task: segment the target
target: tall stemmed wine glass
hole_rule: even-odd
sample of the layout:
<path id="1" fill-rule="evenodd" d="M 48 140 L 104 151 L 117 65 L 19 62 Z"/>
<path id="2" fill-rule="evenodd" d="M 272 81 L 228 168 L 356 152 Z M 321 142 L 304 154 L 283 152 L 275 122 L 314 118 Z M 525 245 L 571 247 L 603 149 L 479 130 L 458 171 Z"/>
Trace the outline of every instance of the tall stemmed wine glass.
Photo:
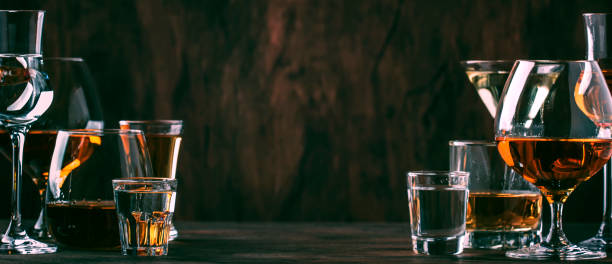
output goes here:
<path id="1" fill-rule="evenodd" d="M 551 205 L 551 224 L 549 234 L 544 241 L 531 247 L 506 252 L 507 257 L 529 259 L 548 259 L 571 260 L 605 258 L 606 252 L 593 251 L 573 245 L 566 237 L 562 229 L 561 220 L 564 203 L 575 188 L 582 182 L 587 180 L 603 167 L 612 154 L 612 142 L 609 134 L 601 133 L 594 123 L 583 112 L 577 104 L 574 92 L 577 88 L 587 89 L 593 87 L 605 85 L 605 80 L 596 62 L 590 61 L 539 61 L 519 60 L 515 64 L 505 85 L 496 116 L 495 125 L 496 138 L 499 153 L 507 164 L 528 181 L 536 186 Z M 601 114 L 598 108 L 588 107 L 589 111 L 595 115 Z M 602 94 L 602 100 L 612 100 L 608 94 Z"/>
<path id="2" fill-rule="evenodd" d="M 607 38 L 612 38 L 612 14 L 600 13 L 589 13 L 583 14 L 585 25 L 585 33 L 587 45 L 587 60 L 597 60 L 609 87 L 600 91 L 593 89 L 589 91 L 576 91 L 576 92 L 590 95 L 596 99 L 600 98 L 597 94 L 602 92 L 609 93 L 608 89 L 612 84 L 612 41 Z M 612 244 L 612 162 L 609 161 L 604 167 L 603 172 L 603 218 L 599 228 L 595 236 L 579 243 L 580 245 L 595 250 L 612 250 Z M 605 129 L 610 125 L 610 120 L 605 119 L 610 117 L 604 114 L 598 118 L 604 117 L 604 120 L 592 120 Z M 599 100 L 592 102 L 597 104 L 601 107 L 608 107 Z M 589 116 L 595 117 L 593 114 Z"/>
<path id="3" fill-rule="evenodd" d="M 12 161 L 13 173 L 11 203 L 11 219 L 7 230 L 2 237 L 0 244 L 0 252 L 7 254 L 30 254 L 53 253 L 58 249 L 55 245 L 41 242 L 30 238 L 22 226 L 21 211 L 21 199 L 22 161 L 25 136 L 30 127 L 48 108 L 51 104 L 53 99 L 53 91 L 46 85 L 46 76 L 40 70 L 42 56 L 41 47 L 42 30 L 44 11 L 24 11 L 2 10 L 0 16 L 0 124 L 9 131 L 12 144 Z"/>

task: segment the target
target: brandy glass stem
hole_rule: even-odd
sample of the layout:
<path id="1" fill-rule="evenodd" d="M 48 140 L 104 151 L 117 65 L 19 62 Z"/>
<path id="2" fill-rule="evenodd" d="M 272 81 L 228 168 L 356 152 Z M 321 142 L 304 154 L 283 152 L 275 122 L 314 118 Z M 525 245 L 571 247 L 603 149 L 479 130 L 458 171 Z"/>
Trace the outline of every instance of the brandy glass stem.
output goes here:
<path id="1" fill-rule="evenodd" d="M 549 245 L 552 248 L 561 248 L 570 245 L 570 243 L 562 229 L 562 216 L 564 203 L 560 201 L 554 201 L 550 204 L 551 216 L 551 223 L 550 227 L 549 232 L 544 243 Z"/>

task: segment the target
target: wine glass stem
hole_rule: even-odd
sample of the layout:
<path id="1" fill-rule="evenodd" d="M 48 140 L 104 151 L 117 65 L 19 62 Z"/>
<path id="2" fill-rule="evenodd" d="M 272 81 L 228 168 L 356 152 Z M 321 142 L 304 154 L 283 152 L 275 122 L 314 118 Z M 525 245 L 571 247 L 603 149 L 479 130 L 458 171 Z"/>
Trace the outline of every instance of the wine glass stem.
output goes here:
<path id="1" fill-rule="evenodd" d="M 13 176 L 11 202 L 11 219 L 3 241 L 7 239 L 21 239 L 27 236 L 25 231 L 22 227 L 21 205 L 21 194 L 22 172 L 23 151 L 25 140 L 25 135 L 28 129 L 28 126 L 20 126 L 16 127 L 10 127 L 9 129 L 13 150 L 12 160 Z"/>
<path id="2" fill-rule="evenodd" d="M 611 172 L 612 168 L 612 159 L 603 167 L 603 204 L 603 220 L 599 230 L 597 236 L 603 238 L 606 242 L 610 242 L 612 239 L 612 176 Z"/>
<path id="3" fill-rule="evenodd" d="M 559 201 L 553 201 L 550 206 L 551 208 L 551 223 L 550 230 L 545 242 L 553 248 L 559 248 L 570 245 L 569 241 L 566 237 L 562 229 L 562 221 L 563 203 Z"/>

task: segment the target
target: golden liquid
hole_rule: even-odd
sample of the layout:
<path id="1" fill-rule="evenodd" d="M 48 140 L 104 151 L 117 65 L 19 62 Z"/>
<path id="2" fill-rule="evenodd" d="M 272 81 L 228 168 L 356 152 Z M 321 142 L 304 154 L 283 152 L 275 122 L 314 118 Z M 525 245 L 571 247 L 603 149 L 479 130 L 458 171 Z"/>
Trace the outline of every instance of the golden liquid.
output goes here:
<path id="1" fill-rule="evenodd" d="M 610 158 L 612 150 L 612 141 L 599 139 L 564 139 L 542 138 L 506 138 L 502 137 L 496 139 L 498 143 L 498 150 L 505 163 L 541 190 L 549 202 L 558 201 L 564 202 L 577 185 L 593 176 Z"/>
<path id="2" fill-rule="evenodd" d="M 168 243 L 170 227 L 166 218 L 170 215 L 168 212 L 155 211 L 151 214 L 154 216 L 145 219 L 141 217 L 143 212 L 131 212 L 136 222 L 135 225 L 136 230 L 131 230 L 129 223 L 127 227 L 129 233 L 126 237 L 128 238 L 128 243 L 133 246 L 151 247 L 158 246 L 162 246 Z M 135 235 L 136 241 L 131 241 L 132 237 L 131 232 L 139 232 Z"/>
<path id="3" fill-rule="evenodd" d="M 149 150 L 151 161 L 154 171 L 156 177 L 169 178 L 175 178 L 176 165 L 178 161 L 178 155 L 182 138 L 180 135 L 170 135 L 150 134 L 146 134 L 147 146 Z"/>
<path id="4" fill-rule="evenodd" d="M 466 221 L 466 229 L 470 231 L 526 231 L 536 229 L 538 225 L 541 215 L 542 205 L 542 196 L 538 193 L 510 193 L 470 192 L 468 200 L 468 205 Z"/>
<path id="5" fill-rule="evenodd" d="M 23 173 L 31 178 L 38 190 L 40 195 L 42 196 L 45 189 L 48 176 L 48 172 L 51 159 L 54 148 L 57 131 L 53 130 L 33 130 L 28 132 L 24 146 L 23 163 Z M 12 144 L 7 130 L 0 130 L 0 155 L 10 162 L 12 158 Z"/>

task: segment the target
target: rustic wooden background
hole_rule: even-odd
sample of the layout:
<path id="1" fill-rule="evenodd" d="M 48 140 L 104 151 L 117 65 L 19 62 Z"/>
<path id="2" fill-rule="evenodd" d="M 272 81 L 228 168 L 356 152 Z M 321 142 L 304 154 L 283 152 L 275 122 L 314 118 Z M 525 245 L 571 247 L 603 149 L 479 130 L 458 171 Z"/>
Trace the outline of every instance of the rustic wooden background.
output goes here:
<path id="1" fill-rule="evenodd" d="M 184 145 L 178 171 L 180 181 L 177 214 L 180 219 L 199 220 L 394 221 L 407 219 L 405 184 L 405 171 L 420 169 L 447 169 L 447 141 L 451 139 L 492 139 L 492 120 L 468 83 L 458 62 L 463 59 L 583 58 L 585 45 L 581 12 L 612 12 L 612 3 L 608 0 L 581 1 L 577 0 L 561 1 L 546 0 L 522 1 L 460 0 L 446 1 L 376 0 L 364 1 L 342 0 L 259 0 L 254 1 L 162 0 L 108 0 L 28 1 L 1 1 L 0 8 L 47 9 L 44 36 L 45 56 L 80 56 L 87 60 L 97 83 L 108 127 L 122 119 L 185 119 Z M 566 220 L 599 220 L 601 179 L 595 178 L 579 189 L 566 208 Z"/>

